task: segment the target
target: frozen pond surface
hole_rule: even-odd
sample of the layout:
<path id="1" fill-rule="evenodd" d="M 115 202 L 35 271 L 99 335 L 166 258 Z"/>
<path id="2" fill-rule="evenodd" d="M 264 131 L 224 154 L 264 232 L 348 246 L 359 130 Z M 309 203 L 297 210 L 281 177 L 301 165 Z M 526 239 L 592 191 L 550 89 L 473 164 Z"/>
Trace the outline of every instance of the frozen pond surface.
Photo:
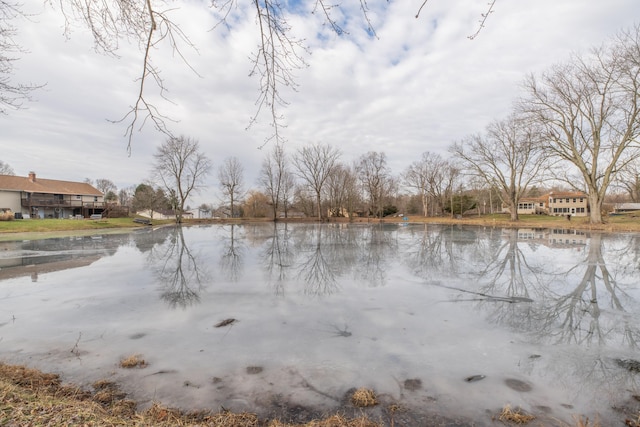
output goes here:
<path id="1" fill-rule="evenodd" d="M 491 419 L 505 404 L 571 424 L 573 415 L 598 416 L 603 425 L 621 425 L 640 410 L 640 235 L 579 232 L 401 224 L 363 225 L 325 224 L 247 224 L 142 230 L 127 234 L 0 243 L 0 362 L 19 363 L 62 374 L 65 381 L 86 385 L 103 378 L 115 380 L 142 405 L 155 401 L 183 409 L 246 410 L 267 416 L 285 407 L 329 412 L 340 407 L 349 388 L 371 387 L 387 402 L 417 413 L 436 413 L 473 419 L 476 425 L 491 425 Z M 150 365 L 144 369 L 125 370 L 117 366 L 121 358 L 139 353 Z M 236 319 L 227 326 L 215 327 L 224 319 Z"/>

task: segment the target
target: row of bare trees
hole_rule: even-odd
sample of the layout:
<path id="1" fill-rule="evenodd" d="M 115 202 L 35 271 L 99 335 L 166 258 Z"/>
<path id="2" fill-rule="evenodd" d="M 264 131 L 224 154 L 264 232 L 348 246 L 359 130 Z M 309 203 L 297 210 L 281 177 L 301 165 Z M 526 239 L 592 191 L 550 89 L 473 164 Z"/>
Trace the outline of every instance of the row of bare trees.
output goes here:
<path id="1" fill-rule="evenodd" d="M 472 189 L 488 192 L 490 208 L 494 206 L 493 196 L 509 209 L 512 220 L 518 220 L 517 207 L 520 200 L 531 193 L 532 187 L 558 185 L 587 193 L 591 223 L 603 222 L 603 203 L 611 186 L 625 189 L 634 201 L 638 199 L 640 175 L 640 25 L 622 32 L 607 43 L 583 55 L 574 54 L 566 62 L 555 65 L 539 75 L 528 75 L 523 82 L 523 94 L 507 118 L 493 121 L 483 131 L 454 142 L 449 148 L 449 159 L 428 151 L 398 176 L 393 175 L 384 152 L 371 151 L 362 155 L 351 164 L 341 162 L 341 151 L 329 144 L 299 145 L 293 154 L 288 155 L 281 144 L 275 143 L 264 159 L 259 178 L 260 191 L 252 191 L 253 203 L 260 196 L 267 201 L 273 217 L 287 216 L 295 202 L 296 208 L 320 219 L 328 215 L 351 216 L 357 211 L 360 215 L 381 217 L 398 210 L 396 201 L 403 187 L 420 198 L 424 215 L 461 213 L 473 207 L 480 213 L 479 201 L 466 194 Z M 156 153 L 152 176 L 167 193 L 179 223 L 188 198 L 204 186 L 205 177 L 211 172 L 212 163 L 200 149 L 198 142 L 186 137 L 169 137 Z M 218 173 L 220 188 L 231 209 L 231 215 L 236 215 L 236 206 L 245 196 L 243 169 L 239 158 L 225 159 Z"/>
<path id="2" fill-rule="evenodd" d="M 468 137 L 454 144 L 451 151 L 461 162 L 461 166 L 466 172 L 499 189 L 502 200 L 510 209 L 513 220 L 517 220 L 517 204 L 532 185 L 554 179 L 572 188 L 586 193 L 589 201 L 591 223 L 601 223 L 603 206 L 607 192 L 614 181 L 622 180 L 632 196 L 637 188 L 640 124 L 640 25 L 630 30 L 621 31 L 615 38 L 583 55 L 574 54 L 566 62 L 555 65 L 540 75 L 528 75 L 523 84 L 524 95 L 517 101 L 512 114 L 507 119 L 491 123 L 484 133 Z"/>
<path id="3" fill-rule="evenodd" d="M 427 151 L 398 177 L 391 173 L 385 153 L 372 151 L 362 155 L 351 165 L 340 162 L 341 152 L 328 144 L 313 144 L 300 147 L 288 157 L 282 145 L 276 143 L 263 162 L 259 183 L 271 206 L 273 217 L 277 217 L 281 207 L 286 217 L 294 199 L 313 198 L 314 214 L 320 220 L 328 213 L 339 216 L 351 216 L 356 210 L 366 215 L 381 216 L 392 212 L 385 206 L 392 205 L 401 185 L 420 196 L 423 215 L 461 212 L 474 207 L 480 212 L 478 201 L 466 200 L 463 192 L 475 187 L 489 189 L 489 196 L 495 193 L 503 206 L 509 209 L 512 221 L 518 219 L 517 207 L 520 200 L 529 194 L 534 186 L 548 186 L 548 182 L 561 183 L 566 188 L 585 192 L 589 200 L 591 223 L 603 222 L 603 204 L 610 186 L 617 180 L 625 182 L 628 193 L 637 194 L 640 123 L 640 25 L 622 32 L 607 43 L 583 55 L 574 54 L 564 63 L 555 65 L 540 75 L 528 75 L 523 82 L 524 94 L 515 104 L 512 112 L 507 118 L 490 123 L 483 132 L 467 136 L 449 147 L 450 159 Z M 237 194 L 229 178 L 231 169 L 239 170 L 238 160 L 226 165 L 226 177 L 220 176 L 221 185 L 233 206 Z"/>

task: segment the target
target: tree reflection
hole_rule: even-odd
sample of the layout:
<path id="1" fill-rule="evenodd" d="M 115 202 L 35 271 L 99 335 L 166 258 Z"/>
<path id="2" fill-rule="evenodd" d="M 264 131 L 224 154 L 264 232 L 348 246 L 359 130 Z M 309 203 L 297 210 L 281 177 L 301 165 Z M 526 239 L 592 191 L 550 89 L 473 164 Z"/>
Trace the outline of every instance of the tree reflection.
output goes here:
<path id="1" fill-rule="evenodd" d="M 182 227 L 176 226 L 162 245 L 154 247 L 150 252 L 150 259 L 157 265 L 156 275 L 162 286 L 161 298 L 167 302 L 170 308 L 180 307 L 185 308 L 200 302 L 199 296 L 206 273 L 199 268 L 196 256 L 189 249 L 185 241 Z"/>
<path id="2" fill-rule="evenodd" d="M 273 232 L 268 242 L 262 255 L 263 260 L 267 274 L 267 280 L 272 284 L 277 295 L 284 295 L 284 284 L 288 278 L 288 274 L 294 265 L 295 257 L 292 249 L 292 245 L 289 227 L 287 223 L 283 223 L 273 222 Z"/>
<path id="3" fill-rule="evenodd" d="M 569 292 L 558 296 L 549 288 L 550 304 L 540 318 L 540 334 L 552 338 L 557 342 L 584 344 L 603 344 L 619 335 L 624 343 L 635 349 L 639 338 L 639 326 L 630 322 L 629 316 L 619 315 L 626 311 L 622 300 L 632 301 L 632 299 L 619 284 L 616 273 L 609 270 L 603 255 L 603 234 L 596 233 L 591 235 L 585 259 L 560 276 L 563 281 L 569 283 L 579 279 Z M 603 317 L 603 306 L 608 315 Z"/>
<path id="4" fill-rule="evenodd" d="M 239 234 L 241 229 L 239 225 L 231 224 L 231 225 L 224 227 L 229 229 L 229 233 L 228 237 L 222 239 L 222 252 L 220 260 L 220 269 L 227 279 L 233 282 L 236 282 L 242 274 L 245 248 L 237 234 Z"/>
<path id="5" fill-rule="evenodd" d="M 397 231 L 397 226 L 386 226 L 382 224 L 381 225 L 368 227 L 362 230 L 361 243 L 358 248 L 358 252 L 357 271 L 360 279 L 364 281 L 368 286 L 374 287 L 386 285 L 387 277 L 387 267 L 392 258 L 396 256 L 397 242 L 394 238 L 394 234 L 390 231 Z"/>
<path id="6" fill-rule="evenodd" d="M 468 264 L 467 257 L 474 253 L 484 253 L 479 247 L 474 233 L 468 234 L 463 228 L 456 226 L 424 225 L 419 229 L 414 227 L 409 230 L 411 237 L 406 243 L 406 249 L 403 253 L 404 261 L 413 269 L 415 274 L 426 279 L 431 279 L 436 273 L 441 277 L 453 277 L 463 271 Z"/>
<path id="7" fill-rule="evenodd" d="M 304 281 L 304 290 L 306 294 L 315 295 L 330 295 L 339 289 L 336 276 L 336 270 L 329 260 L 324 250 L 323 231 L 327 231 L 327 227 L 322 225 L 315 225 L 311 228 L 300 228 L 306 234 L 298 239 L 300 261 L 296 267 L 298 271 L 298 277 Z"/>

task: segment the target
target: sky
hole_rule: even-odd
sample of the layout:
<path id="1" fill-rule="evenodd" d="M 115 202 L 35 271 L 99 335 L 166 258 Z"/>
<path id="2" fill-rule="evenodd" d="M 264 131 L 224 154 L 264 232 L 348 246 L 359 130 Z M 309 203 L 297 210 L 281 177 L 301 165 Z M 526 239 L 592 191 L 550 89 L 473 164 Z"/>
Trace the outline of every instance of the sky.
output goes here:
<path id="1" fill-rule="evenodd" d="M 447 155 L 448 146 L 466 136 L 483 131 L 490 122 L 505 118 L 512 110 L 513 102 L 523 94 L 521 83 L 529 73 L 540 74 L 555 64 L 568 60 L 572 53 L 584 53 L 613 37 L 615 33 L 640 23 L 640 1 L 628 0 L 497 0 L 479 35 L 470 41 L 488 7 L 487 0 L 429 0 L 416 19 L 422 0 L 369 1 L 369 16 L 377 36 L 368 33 L 356 0 L 343 0 L 342 9 L 333 11 L 349 32 L 341 36 L 331 33 L 318 14 L 301 13 L 289 16 L 293 34 L 305 40 L 310 52 L 303 57 L 309 66 L 296 71 L 297 91 L 285 89 L 280 93 L 290 105 L 281 110 L 285 121 L 285 152 L 291 154 L 308 144 L 321 143 L 340 148 L 342 161 L 349 164 L 368 151 L 384 152 L 393 175 L 399 175 L 426 151 Z M 96 52 L 89 31 L 75 23 L 69 36 L 64 34 L 65 20 L 59 8 L 38 0 L 24 0 L 23 8 L 31 17 L 14 22 L 19 32 L 15 40 L 27 51 L 15 64 L 14 82 L 43 85 L 22 108 L 0 116 L 0 159 L 24 177 L 32 170 L 41 178 L 77 181 L 107 178 L 123 189 L 149 179 L 155 150 L 168 138 L 148 124 L 134 132 L 130 153 L 125 133 L 129 122 L 119 122 L 135 101 L 142 57 L 138 47 L 121 40 L 117 58 Z M 255 111 L 261 82 L 252 76 L 250 56 L 256 49 L 258 38 L 254 13 L 240 0 L 231 27 L 215 27 L 215 17 L 205 0 L 178 0 L 161 6 L 183 30 L 195 47 L 181 46 L 189 67 L 167 45 L 153 52 L 154 63 L 161 69 L 169 101 L 156 100 L 161 112 L 176 121 L 168 123 L 173 133 L 198 140 L 201 151 L 211 159 L 215 168 L 207 179 L 207 186 L 188 203 L 221 203 L 217 179 L 218 168 L 230 155 L 239 158 L 245 170 L 245 189 L 258 188 L 257 179 L 263 158 L 273 146 L 272 142 L 260 149 L 271 132 L 269 115 L 260 115 L 256 124 L 246 129 Z M 157 100 L 157 89 L 150 85 L 148 95 Z M 307 6 L 297 3 L 297 11 Z"/>

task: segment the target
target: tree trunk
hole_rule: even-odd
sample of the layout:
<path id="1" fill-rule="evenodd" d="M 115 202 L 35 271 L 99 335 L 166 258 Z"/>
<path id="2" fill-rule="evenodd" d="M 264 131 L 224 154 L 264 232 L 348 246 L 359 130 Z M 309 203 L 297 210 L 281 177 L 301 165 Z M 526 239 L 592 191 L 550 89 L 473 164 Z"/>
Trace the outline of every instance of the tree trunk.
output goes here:
<path id="1" fill-rule="evenodd" d="M 318 220 L 321 221 L 322 221 L 321 202 L 321 200 L 320 193 L 317 193 L 316 198 L 318 214 Z"/>
<path id="2" fill-rule="evenodd" d="M 422 197 L 423 213 L 424 217 L 427 217 L 428 215 L 428 195 L 423 192 Z"/>
<path id="3" fill-rule="evenodd" d="M 589 201 L 590 219 L 591 224 L 603 224 L 602 213 L 602 201 L 595 190 L 590 190 L 590 193 L 588 197 Z"/>
<path id="4" fill-rule="evenodd" d="M 518 221 L 519 219 L 517 209 L 517 204 L 514 204 L 512 201 L 510 208 L 510 220 L 513 221 Z"/>

